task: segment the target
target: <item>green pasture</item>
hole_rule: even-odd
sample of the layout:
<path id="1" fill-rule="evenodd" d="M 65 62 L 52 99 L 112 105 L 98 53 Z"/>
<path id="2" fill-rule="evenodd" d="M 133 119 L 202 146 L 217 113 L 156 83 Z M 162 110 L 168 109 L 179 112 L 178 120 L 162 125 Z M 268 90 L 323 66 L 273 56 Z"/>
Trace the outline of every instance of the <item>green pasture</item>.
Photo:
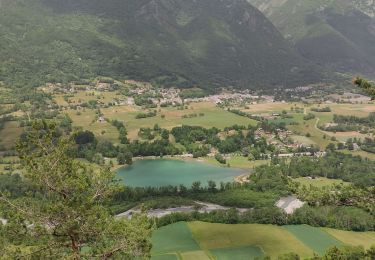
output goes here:
<path id="1" fill-rule="evenodd" d="M 270 163 L 269 162 L 268 160 L 263 160 L 249 161 L 247 157 L 244 157 L 240 155 L 236 156 L 232 156 L 232 157 L 227 159 L 227 164 L 225 165 L 221 164 L 213 157 L 204 157 L 202 160 L 207 163 L 217 166 L 227 167 L 228 163 L 230 165 L 228 166 L 235 168 L 248 169 L 252 169 L 259 166 L 266 164 Z"/>
<path id="2" fill-rule="evenodd" d="M 183 260 L 209 260 L 211 259 L 205 251 L 199 250 L 201 251 L 197 251 L 185 252 L 181 253 L 180 256 Z"/>
<path id="3" fill-rule="evenodd" d="M 312 140 L 309 138 L 305 136 L 295 135 L 291 136 L 292 139 L 297 142 L 301 143 L 305 145 L 316 145 L 316 143 Z"/>
<path id="4" fill-rule="evenodd" d="M 176 255 L 178 254 L 166 254 L 162 255 L 153 255 L 151 258 L 151 260 L 177 260 L 180 258 Z"/>
<path id="5" fill-rule="evenodd" d="M 77 127 L 81 127 L 82 129 L 91 131 L 100 139 L 110 140 L 115 143 L 119 143 L 119 132 L 114 126 L 107 122 L 98 122 L 96 118 L 95 110 L 87 109 L 84 111 L 80 111 L 78 114 L 76 110 L 68 110 L 67 113 L 73 122 L 73 126 Z"/>
<path id="6" fill-rule="evenodd" d="M 242 125 L 255 125 L 257 122 L 248 118 L 231 113 L 218 107 L 214 103 L 208 102 L 200 102 L 188 104 L 186 109 L 180 111 L 177 107 L 157 108 L 157 116 L 143 119 L 136 119 L 136 115 L 146 111 L 140 107 L 126 105 L 103 108 L 101 110 L 105 117 L 111 120 L 116 119 L 124 122 L 128 131 L 128 137 L 131 139 L 138 139 L 138 132 L 140 128 L 152 127 L 156 124 L 164 128 L 171 129 L 174 127 L 184 125 L 195 125 L 209 128 L 214 127 L 222 129 L 235 124 Z M 288 103 L 277 102 L 273 103 L 269 103 L 249 105 L 249 109 L 241 110 L 254 114 L 280 112 L 284 110 L 288 111 L 292 118 L 273 120 L 276 122 L 284 122 L 288 124 L 287 128 L 294 132 L 293 139 L 299 142 L 309 145 L 317 145 L 323 149 L 332 142 L 330 137 L 335 137 L 340 141 L 345 141 L 349 138 L 358 136 L 365 137 L 356 132 L 338 133 L 325 132 L 319 129 L 318 126 L 331 122 L 334 114 L 345 115 L 368 116 L 370 112 L 375 112 L 374 106 L 370 104 L 328 104 L 333 112 L 323 113 L 314 112 L 310 109 L 319 105 L 316 105 L 306 106 L 300 103 Z M 114 142 L 118 142 L 118 132 L 114 127 L 106 123 L 100 123 L 95 122 L 95 110 L 86 109 L 86 111 L 81 111 L 79 116 L 75 110 L 68 110 L 67 112 L 73 121 L 73 125 L 82 127 L 93 132 L 102 138 L 110 140 Z M 87 96 L 87 93 L 80 92 L 70 99 L 77 103 L 80 100 L 95 99 L 97 95 L 103 99 L 99 99 L 106 103 L 112 101 L 116 98 L 116 93 L 96 93 L 96 96 Z M 316 117 L 315 119 L 306 121 L 302 119 L 306 114 L 291 112 L 292 107 L 304 108 L 306 113 L 313 113 Z M 234 167 L 249 168 L 249 163 L 233 160 Z M 183 118 L 184 115 L 190 115 L 197 114 L 197 117 L 187 118 Z M 60 96 L 56 96 L 56 100 L 62 102 Z M 296 125 L 288 125 L 295 121 Z M 307 133 L 312 136 L 306 137 Z M 198 115 L 203 113 L 203 117 Z M 320 105 L 322 107 L 327 105 Z"/>
<path id="7" fill-rule="evenodd" d="M 152 260 L 167 260 L 171 259 L 194 260 L 204 260 L 208 259 L 227 260 L 256 259 L 256 257 L 269 256 L 273 259 L 280 255 L 293 252 L 298 254 L 303 257 L 312 257 L 314 253 L 323 254 L 329 247 L 349 245 L 369 247 L 375 243 L 375 232 L 358 232 L 344 231 L 326 228 L 317 228 L 305 225 L 287 226 L 279 227 L 279 226 L 255 224 L 241 224 L 233 225 L 197 222 L 179 222 L 156 230 L 152 238 L 153 245 L 152 254 Z"/>
<path id="8" fill-rule="evenodd" d="M 230 248 L 222 248 L 214 249 L 210 250 L 210 252 L 216 259 L 227 260 L 232 260 L 234 255 L 238 259 L 253 259 L 255 258 L 264 256 L 262 249 L 257 246 L 244 246 L 246 247 Z"/>
<path id="9" fill-rule="evenodd" d="M 135 119 L 136 115 L 145 111 L 140 108 L 126 106 L 122 106 L 103 109 L 102 110 L 104 117 L 112 120 L 115 119 L 125 122 L 125 124 L 131 139 L 137 139 L 137 135 L 140 128 L 144 127 L 145 128 L 149 127 L 152 128 L 156 123 L 163 128 L 170 129 L 177 126 L 186 125 L 193 125 L 205 127 L 207 128 L 216 127 L 220 129 L 237 124 L 246 126 L 250 124 L 255 125 L 256 121 L 234 114 L 217 107 L 215 104 L 207 102 L 201 102 L 199 103 L 193 103 L 188 106 L 188 109 L 180 110 L 176 108 L 157 108 L 158 112 L 156 117 L 145 118 L 141 119 Z M 189 115 L 192 114 L 203 114 L 205 115 L 191 118 L 183 118 L 184 115 Z M 163 114 L 164 118 L 161 117 Z"/>
<path id="10" fill-rule="evenodd" d="M 355 246 L 362 246 L 368 249 L 372 246 L 375 245 L 375 232 L 356 232 L 346 231 L 328 228 L 324 228 L 323 230 L 340 241 L 348 245 Z"/>
<path id="11" fill-rule="evenodd" d="M 334 114 L 343 115 L 352 115 L 360 117 L 364 117 L 375 111 L 374 105 L 364 104 L 331 104 L 327 105 L 331 108 L 332 112 L 324 112 L 320 113 L 311 111 L 311 108 L 316 107 L 316 105 L 306 108 L 306 113 L 313 113 L 316 117 L 315 119 L 307 121 L 303 120 L 304 114 L 293 114 L 293 121 L 298 123 L 298 125 L 291 125 L 287 128 L 295 133 L 293 139 L 305 144 L 315 144 L 321 147 L 321 148 L 325 148 L 328 144 L 333 142 L 330 137 L 334 137 L 340 141 L 345 141 L 349 138 L 360 137 L 364 138 L 367 135 L 363 135 L 357 132 L 350 132 L 340 133 L 326 132 L 319 129 L 317 126 L 324 125 L 333 121 Z M 308 138 L 305 137 L 308 132 L 312 136 Z M 321 105 L 320 107 L 327 106 L 325 105 Z"/>
<path id="12" fill-rule="evenodd" d="M 360 117 L 364 117 L 368 116 L 370 112 L 375 112 L 375 108 L 374 104 L 331 104 L 327 105 L 331 108 L 332 112 L 329 113 L 333 114 L 346 115 L 351 115 Z"/>
<path id="13" fill-rule="evenodd" d="M 300 241 L 305 245 L 310 248 L 315 252 L 321 255 L 325 253 L 328 249 L 334 246 L 342 246 L 345 244 L 332 236 L 320 229 L 316 228 L 306 225 L 290 225 L 288 226 L 284 226 L 284 228 L 296 237 Z"/>
<path id="14" fill-rule="evenodd" d="M 319 129 L 317 127 L 318 119 L 310 120 L 307 121 L 303 120 L 303 114 L 298 114 L 294 115 L 294 121 L 298 123 L 298 125 L 291 125 L 287 126 L 288 129 L 293 132 L 298 136 L 305 136 L 310 133 L 310 137 L 307 139 L 311 142 L 309 143 L 314 143 L 320 147 L 321 148 L 325 148 L 328 144 L 332 142 L 329 137 L 324 138 L 325 133 Z"/>
<path id="15" fill-rule="evenodd" d="M 272 257 L 291 252 L 295 252 L 302 256 L 308 256 L 312 255 L 312 250 L 299 241 L 299 240 L 288 231 L 281 227 L 271 225 L 249 224 L 228 225 L 211 223 L 197 222 L 190 222 L 189 226 L 194 236 L 203 250 L 210 250 L 222 248 L 227 248 L 225 249 L 252 246 L 259 246 L 264 252 L 264 254 Z M 235 259 L 242 259 L 240 258 L 232 258 Z"/>
<path id="16" fill-rule="evenodd" d="M 68 101 L 69 100 L 71 104 L 76 105 L 89 102 L 90 100 L 94 100 L 99 101 L 105 104 L 111 103 L 115 101 L 115 99 L 119 96 L 117 92 L 102 92 L 96 91 L 92 90 L 94 91 L 79 91 L 72 96 L 73 97 L 68 97 Z M 65 107 L 70 105 L 69 104 L 69 103 L 65 101 L 64 97 L 65 95 L 60 94 L 54 96 L 54 99 L 57 105 Z"/>
<path id="17" fill-rule="evenodd" d="M 180 222 L 175 224 L 163 227 L 154 232 L 152 239 L 153 247 L 151 253 L 156 256 L 178 252 L 182 252 L 197 251 L 201 250 L 199 246 L 193 237 L 191 232 L 187 223 L 183 222 Z"/>
<path id="18" fill-rule="evenodd" d="M 289 103 L 279 102 L 276 102 L 272 103 L 260 103 L 256 104 L 248 105 L 248 109 L 240 109 L 246 112 L 254 114 L 273 113 L 280 113 L 285 110 L 286 111 L 290 112 L 291 108 L 298 107 L 303 108 L 305 104 L 299 103 Z"/>
<path id="19" fill-rule="evenodd" d="M 297 182 L 307 187 L 312 186 L 320 188 L 323 187 L 331 186 L 337 184 L 345 184 L 347 185 L 348 183 L 341 180 L 335 179 L 330 179 L 321 177 L 319 178 L 311 179 L 304 177 L 299 177 L 301 178 L 296 178 L 292 180 L 296 182 Z"/>
<path id="20" fill-rule="evenodd" d="M 360 150 L 358 151 L 342 150 L 343 151 L 339 151 L 344 153 L 347 154 L 351 154 L 355 156 L 359 156 L 370 159 L 371 160 L 375 160 L 375 154 Z"/>

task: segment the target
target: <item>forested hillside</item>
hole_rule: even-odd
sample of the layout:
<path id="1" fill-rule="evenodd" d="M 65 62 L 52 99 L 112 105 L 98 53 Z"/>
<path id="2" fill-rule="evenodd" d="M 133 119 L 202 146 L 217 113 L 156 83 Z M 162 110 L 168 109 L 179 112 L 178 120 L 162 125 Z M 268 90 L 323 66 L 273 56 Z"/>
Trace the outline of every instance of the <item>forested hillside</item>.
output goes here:
<path id="1" fill-rule="evenodd" d="M 244 0 L 205 0 L 199 1 L 187 0 L 109 0 L 105 1 L 93 0 L 60 1 L 56 0 L 0 0 L 0 79 L 7 84 L 19 87 L 26 86 L 37 86 L 46 82 L 65 82 L 98 76 L 108 76 L 122 79 L 127 78 L 150 81 L 166 86 L 190 87 L 196 85 L 208 89 L 225 86 L 253 87 L 294 86 L 322 81 L 320 72 L 297 54 L 283 38 L 279 32 L 263 14 Z"/>
<path id="2" fill-rule="evenodd" d="M 306 0 L 247 0 L 251 3 L 258 7 L 274 24 L 283 34 L 287 39 L 291 41 L 302 56 L 316 63 L 341 72 L 360 73 L 365 74 L 371 77 L 375 77 L 375 39 L 375 20 L 374 16 L 375 8 L 375 4 L 373 0 L 318 0 L 314 1 Z"/>

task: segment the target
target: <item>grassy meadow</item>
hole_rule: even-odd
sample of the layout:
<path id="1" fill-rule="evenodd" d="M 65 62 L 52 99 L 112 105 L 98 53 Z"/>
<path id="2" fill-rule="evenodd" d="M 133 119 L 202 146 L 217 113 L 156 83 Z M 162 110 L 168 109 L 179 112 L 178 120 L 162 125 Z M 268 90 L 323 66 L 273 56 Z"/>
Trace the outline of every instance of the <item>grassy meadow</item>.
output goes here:
<path id="1" fill-rule="evenodd" d="M 296 178 L 292 180 L 296 182 L 297 182 L 307 187 L 312 186 L 320 188 L 330 186 L 337 184 L 350 184 L 348 183 L 340 180 L 334 179 L 330 179 L 322 177 L 311 179 L 304 177 L 299 177 L 301 178 Z"/>
<path id="2" fill-rule="evenodd" d="M 375 112 L 375 106 L 372 104 L 313 104 L 291 103 L 276 102 L 274 103 L 256 104 L 250 105 L 245 109 L 240 110 L 253 114 L 263 114 L 282 113 L 282 111 L 287 111 L 293 118 L 279 119 L 273 120 L 276 122 L 284 121 L 288 126 L 286 127 L 294 133 L 292 137 L 294 140 L 307 145 L 317 145 L 322 148 L 325 148 L 329 143 L 336 142 L 331 140 L 332 137 L 336 138 L 338 141 L 345 142 L 347 139 L 357 137 L 364 138 L 370 136 L 356 132 L 337 132 L 337 133 L 322 131 L 317 127 L 332 122 L 334 114 L 341 115 L 351 115 L 359 117 L 367 117 L 371 112 Z M 311 110 L 312 108 L 323 107 L 327 106 L 331 108 L 331 112 L 315 112 Z M 303 117 L 310 113 L 314 114 L 316 118 L 309 120 L 304 120 Z M 295 113 L 291 108 L 300 108 L 304 110 L 304 113 Z M 292 122 L 298 123 L 297 124 L 289 125 L 288 124 Z M 308 137 L 305 135 L 311 135 Z"/>
<path id="3" fill-rule="evenodd" d="M 227 260 L 252 259 L 263 256 L 269 256 L 273 259 L 282 254 L 293 252 L 297 253 L 303 257 L 312 257 L 314 253 L 322 254 L 329 248 L 333 246 L 356 245 L 360 245 L 368 248 L 375 243 L 375 232 L 354 232 L 323 228 L 317 228 L 305 225 L 287 226 L 279 226 L 255 224 L 239 224 L 235 225 L 219 224 L 199 222 L 179 222 L 156 230 L 152 238 L 153 247 L 152 252 L 152 259 L 189 259 L 201 260 L 210 259 Z"/>
<path id="4" fill-rule="evenodd" d="M 105 118 L 112 120 L 119 120 L 124 122 L 127 129 L 129 138 L 134 140 L 138 138 L 138 132 L 140 128 L 152 127 L 156 124 L 163 128 L 170 129 L 177 126 L 186 125 L 195 125 L 209 128 L 212 127 L 216 127 L 220 129 L 236 124 L 241 125 L 256 125 L 256 121 L 230 113 L 219 108 L 215 104 L 208 102 L 202 102 L 198 103 L 191 103 L 188 107 L 188 109 L 180 110 L 176 108 L 157 108 L 158 112 L 156 117 L 145 118 L 141 119 L 136 119 L 137 114 L 144 112 L 140 107 L 125 106 L 118 106 L 100 109 Z M 107 123 L 96 123 L 95 110 L 85 109 L 85 111 L 81 111 L 78 113 L 74 110 L 67 110 L 67 114 L 72 118 L 74 126 L 82 127 L 93 132 L 111 140 L 117 140 L 118 133 L 114 127 Z M 184 115 L 196 114 L 204 114 L 205 115 L 191 118 L 183 118 Z M 104 130 L 106 134 L 100 134 Z"/>
<path id="5" fill-rule="evenodd" d="M 373 245 L 375 245 L 375 232 L 355 232 L 339 230 L 327 228 L 324 228 L 323 230 L 340 241 L 348 245 L 355 246 L 362 246 L 368 249 Z"/>
<path id="6" fill-rule="evenodd" d="M 242 157 L 244 156 L 237 155 L 226 159 L 227 163 L 226 165 L 221 164 L 213 157 L 205 157 L 201 159 L 203 162 L 211 164 L 217 166 L 227 167 L 227 165 L 234 168 L 247 169 L 252 169 L 265 164 L 267 164 L 270 162 L 267 160 L 263 160 L 249 161 L 247 157 Z"/>
<path id="7" fill-rule="evenodd" d="M 291 103 L 281 102 L 276 102 L 272 103 L 264 103 L 252 104 L 238 109 L 251 114 L 265 115 L 275 113 L 281 114 L 284 110 L 292 117 L 283 119 L 275 119 L 274 122 L 286 122 L 287 128 L 295 134 L 291 137 L 296 141 L 308 145 L 317 145 L 322 148 L 335 141 L 330 140 L 334 137 L 339 141 L 344 142 L 349 138 L 358 137 L 364 137 L 369 136 L 355 132 L 326 132 L 319 129 L 318 126 L 331 122 L 334 114 L 343 115 L 352 115 L 360 117 L 368 116 L 370 112 L 375 112 L 375 106 L 371 104 L 306 104 L 298 102 Z M 137 114 L 145 112 L 141 107 L 125 105 L 107 107 L 100 110 L 106 119 L 114 120 L 115 119 L 125 122 L 129 138 L 133 140 L 138 139 L 138 132 L 139 128 L 151 128 L 156 124 L 167 129 L 183 125 L 195 125 L 209 128 L 216 127 L 221 129 L 235 124 L 242 125 L 257 125 L 256 121 L 229 112 L 218 107 L 212 102 L 194 102 L 187 105 L 187 108 L 181 110 L 175 107 L 171 107 L 151 109 L 157 111 L 157 116 L 148 118 L 136 119 Z M 101 137 L 115 142 L 118 141 L 118 134 L 115 128 L 107 123 L 96 124 L 96 110 L 86 108 L 78 114 L 76 110 L 66 110 L 66 113 L 72 118 L 74 126 L 78 126 L 91 131 Z M 79 91 L 69 98 L 70 104 L 77 104 L 81 102 L 87 102 L 94 100 L 107 104 L 115 101 L 121 96 L 118 92 Z M 55 95 L 55 102 L 59 105 L 65 107 L 69 105 L 64 99 L 64 95 Z M 325 113 L 314 112 L 310 109 L 329 106 L 332 111 Z M 311 120 L 304 120 L 303 117 L 309 113 L 315 114 L 316 118 Z M 183 116 L 197 114 L 197 117 L 183 118 Z M 297 108 L 304 113 L 296 113 Z M 298 124 L 289 124 L 293 122 Z"/>

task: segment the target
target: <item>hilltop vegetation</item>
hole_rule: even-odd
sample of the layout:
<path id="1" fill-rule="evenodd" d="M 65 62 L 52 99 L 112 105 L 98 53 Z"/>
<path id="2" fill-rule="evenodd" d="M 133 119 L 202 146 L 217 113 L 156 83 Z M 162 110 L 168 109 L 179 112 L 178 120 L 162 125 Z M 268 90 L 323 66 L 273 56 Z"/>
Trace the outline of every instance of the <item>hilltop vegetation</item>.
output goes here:
<path id="1" fill-rule="evenodd" d="M 36 86 L 46 82 L 67 82 L 94 77 L 99 75 L 122 79 L 127 78 L 149 81 L 166 86 L 190 87 L 195 85 L 208 89 L 225 86 L 249 87 L 290 86 L 322 81 L 321 74 L 300 57 L 289 45 L 278 31 L 264 15 L 244 0 L 167 1 L 137 0 L 115 1 L 117 0 L 104 1 L 2 0 L 0 11 L 0 81 L 17 87 Z"/>

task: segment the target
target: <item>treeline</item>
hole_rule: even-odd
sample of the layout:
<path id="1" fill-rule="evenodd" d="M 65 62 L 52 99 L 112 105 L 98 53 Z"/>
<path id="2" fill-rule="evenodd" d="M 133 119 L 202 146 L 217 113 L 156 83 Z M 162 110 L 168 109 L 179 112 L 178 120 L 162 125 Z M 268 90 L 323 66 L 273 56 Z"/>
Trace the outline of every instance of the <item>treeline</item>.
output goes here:
<path id="1" fill-rule="evenodd" d="M 182 221 L 200 221 L 213 223 L 234 224 L 270 224 L 282 226 L 285 225 L 299 225 L 304 224 L 319 227 L 326 227 L 344 230 L 355 231 L 375 231 L 375 221 L 372 215 L 360 209 L 348 207 L 313 207 L 305 206 L 295 211 L 292 215 L 288 215 L 280 209 L 272 207 L 257 208 L 241 213 L 235 209 L 214 211 L 209 213 L 201 213 L 197 212 L 185 213 L 174 213 L 155 220 L 158 227 L 163 226 Z"/>
<path id="2" fill-rule="evenodd" d="M 167 139 L 155 140 L 151 142 L 141 142 L 137 140 L 132 142 L 129 142 L 124 134 L 124 128 L 120 128 L 120 136 L 122 144 L 117 146 L 107 140 L 98 140 L 92 132 L 88 131 L 80 131 L 76 133 L 74 137 L 75 139 L 76 145 L 71 152 L 72 156 L 79 158 L 84 158 L 92 162 L 99 164 L 104 164 L 104 157 L 111 158 L 123 158 L 126 154 L 126 159 L 121 160 L 122 162 L 125 160 L 130 162 L 133 157 L 138 156 L 154 156 L 173 155 L 182 154 L 181 150 L 177 148 Z"/>
<path id="3" fill-rule="evenodd" d="M 337 132 L 338 132 L 360 131 L 365 133 L 369 131 L 370 129 L 375 127 L 375 112 L 371 112 L 368 117 L 359 117 L 351 115 L 337 115 L 335 114 L 333 118 L 333 122 L 337 125 L 331 125 L 327 127 L 323 127 L 322 129 L 326 131 Z"/>
<path id="4" fill-rule="evenodd" d="M 340 179 L 354 184 L 358 186 L 370 187 L 375 185 L 375 162 L 365 158 L 337 152 L 329 152 L 326 157 L 318 158 L 311 158 L 307 157 L 293 158 L 288 162 L 283 162 L 281 169 L 286 176 L 297 177 L 324 177 L 332 179 Z"/>
<path id="5" fill-rule="evenodd" d="M 121 144 L 128 144 L 129 142 L 128 138 L 127 137 L 127 131 L 123 122 L 116 120 L 112 120 L 111 124 L 116 127 L 119 133 L 119 139 Z"/>
<path id="6" fill-rule="evenodd" d="M 186 126 L 176 127 L 172 129 L 171 133 L 174 137 L 177 143 L 183 144 L 187 151 L 193 153 L 206 150 L 208 154 L 211 147 L 217 148 L 220 153 L 225 154 L 239 152 L 246 156 L 250 155 L 255 159 L 261 159 L 263 155 L 268 152 L 271 153 L 275 150 L 275 147 L 267 144 L 266 140 L 263 138 L 256 139 L 254 133 L 257 127 L 243 127 L 234 125 L 236 126 L 226 128 L 223 138 L 219 138 L 218 134 L 222 132 L 218 128 L 212 128 L 208 129 L 197 126 Z M 246 130 L 246 135 L 243 130 Z"/>
<path id="7" fill-rule="evenodd" d="M 346 132 L 361 131 L 362 127 L 358 125 L 353 125 L 340 124 L 336 125 L 332 125 L 325 127 L 320 127 L 321 130 L 331 132 L 337 133 L 335 132 Z"/>
<path id="8" fill-rule="evenodd" d="M 307 121 L 310 120 L 317 118 L 316 117 L 314 114 L 310 113 L 306 115 L 303 117 L 303 120 Z"/>
<path id="9" fill-rule="evenodd" d="M 142 119 L 146 118 L 155 117 L 157 116 L 157 112 L 155 111 L 150 111 L 146 113 L 139 113 L 134 117 L 137 119 Z"/>
<path id="10" fill-rule="evenodd" d="M 320 107 L 311 108 L 311 111 L 316 112 L 323 113 L 327 112 L 331 112 L 332 111 L 330 107 L 326 106 L 328 107 L 318 108 Z"/>
<path id="11" fill-rule="evenodd" d="M 368 138 L 366 137 L 363 141 L 363 143 L 360 139 L 358 143 L 359 144 L 361 149 L 367 152 L 371 153 L 375 153 L 375 139 Z"/>
<path id="12" fill-rule="evenodd" d="M 332 206 L 355 207 L 366 211 L 375 216 L 375 188 L 373 187 L 363 188 L 365 187 L 357 187 L 352 185 L 346 184 L 338 184 L 329 186 L 319 187 L 311 185 L 307 187 L 303 184 L 302 186 L 298 183 L 290 182 L 291 191 L 295 194 L 302 200 L 306 202 L 312 206 L 323 206 L 328 205 Z"/>
<path id="13" fill-rule="evenodd" d="M 333 122 L 340 124 L 355 125 L 360 125 L 364 126 L 375 127 L 375 113 L 373 112 L 366 117 L 359 117 L 351 115 L 334 115 Z"/>
<path id="14" fill-rule="evenodd" d="M 232 109 L 228 108 L 228 112 L 232 112 L 231 113 L 244 117 L 245 117 L 258 121 L 263 121 L 263 118 L 259 116 L 255 116 L 249 113 L 247 113 L 243 111 L 235 109 Z"/>

